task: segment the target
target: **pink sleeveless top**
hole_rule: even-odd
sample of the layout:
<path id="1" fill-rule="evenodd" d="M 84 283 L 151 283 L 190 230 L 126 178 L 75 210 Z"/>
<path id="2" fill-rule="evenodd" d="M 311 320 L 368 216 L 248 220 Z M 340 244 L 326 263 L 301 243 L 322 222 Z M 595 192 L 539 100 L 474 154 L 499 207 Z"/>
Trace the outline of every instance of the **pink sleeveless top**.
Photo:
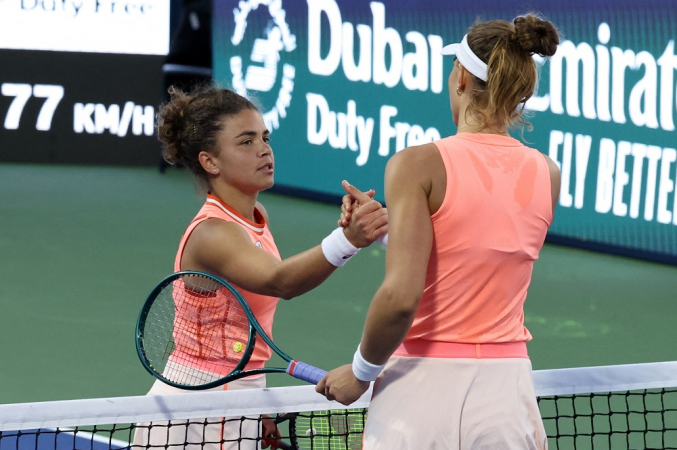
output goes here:
<path id="1" fill-rule="evenodd" d="M 445 165 L 447 181 L 444 199 L 440 208 L 431 218 L 433 226 L 433 244 L 426 275 L 425 288 L 412 327 L 395 355 L 412 356 L 483 357 L 527 357 L 525 341 L 531 340 L 531 335 L 524 325 L 524 305 L 534 262 L 538 257 L 552 219 L 551 185 L 549 167 L 543 155 L 510 137 L 484 134 L 461 133 L 435 142 Z"/>
<path id="2" fill-rule="evenodd" d="M 244 218 L 217 197 L 207 194 L 206 202 L 183 234 L 179 246 L 174 265 L 174 272 L 181 271 L 181 261 L 185 246 L 192 232 L 199 224 L 208 219 L 214 218 L 240 224 L 255 244 L 275 257 L 280 260 L 280 255 L 264 217 L 257 208 L 254 213 L 256 221 L 252 222 Z M 244 297 L 266 334 L 272 339 L 272 326 L 278 298 L 252 293 L 234 286 Z M 262 368 L 271 357 L 272 351 L 263 339 L 257 338 L 252 356 L 246 367 L 247 370 Z M 170 359 L 195 368 L 205 368 L 204 358 L 201 360 L 194 349 L 183 349 L 177 348 Z M 226 375 L 232 371 L 233 365 L 228 361 L 228 357 L 233 355 L 225 354 L 219 363 L 209 363 L 209 372 Z M 220 323 L 224 312 L 214 308 L 214 320 L 204 320 L 204 324 L 213 323 Z M 202 340 L 211 342 L 220 341 L 220 336 L 208 337 L 209 331 L 205 329 L 199 330 L 204 336 Z M 190 336 L 185 342 L 194 342 L 203 349 L 207 347 L 200 341 L 200 337 Z M 234 349 L 228 348 L 226 352 L 230 353 Z M 216 328 L 212 333 L 221 333 Z M 234 360 L 240 360 L 236 354 Z M 208 357 L 214 355 L 204 355 Z"/>

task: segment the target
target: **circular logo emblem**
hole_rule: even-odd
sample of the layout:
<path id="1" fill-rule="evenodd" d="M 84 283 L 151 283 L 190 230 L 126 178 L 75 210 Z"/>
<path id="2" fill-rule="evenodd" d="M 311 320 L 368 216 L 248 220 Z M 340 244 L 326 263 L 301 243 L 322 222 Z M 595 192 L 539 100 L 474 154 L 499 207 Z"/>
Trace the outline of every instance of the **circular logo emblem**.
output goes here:
<path id="1" fill-rule="evenodd" d="M 240 342 L 235 342 L 233 345 L 233 350 L 237 353 L 241 352 L 243 349 L 243 344 Z"/>
<path id="2" fill-rule="evenodd" d="M 235 28 L 231 39 L 232 45 L 242 51 L 239 55 L 230 57 L 230 66 L 233 89 L 241 95 L 259 99 L 266 110 L 262 112 L 265 123 L 271 132 L 279 128 L 280 120 L 285 118 L 290 104 L 294 85 L 295 69 L 293 65 L 283 62 L 284 55 L 293 51 L 296 47 L 296 38 L 291 32 L 286 22 L 286 14 L 282 6 L 282 0 L 242 0 L 234 11 Z M 267 15 L 263 10 L 257 11 L 260 5 L 267 7 Z M 254 13 L 258 16 L 253 19 Z M 243 52 L 248 52 L 245 57 Z"/>

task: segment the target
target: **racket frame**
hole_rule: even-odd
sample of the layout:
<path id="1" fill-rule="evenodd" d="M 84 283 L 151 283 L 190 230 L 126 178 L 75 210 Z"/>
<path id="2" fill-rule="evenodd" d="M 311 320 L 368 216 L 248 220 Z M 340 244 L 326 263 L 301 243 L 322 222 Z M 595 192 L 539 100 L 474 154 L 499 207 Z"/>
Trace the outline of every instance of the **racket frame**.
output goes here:
<path id="1" fill-rule="evenodd" d="M 294 360 L 279 348 L 267 335 L 257 320 L 246 301 L 238 291 L 228 282 L 214 275 L 205 272 L 185 270 L 173 273 L 160 281 L 148 296 L 138 316 L 136 327 L 136 345 L 137 353 L 145 369 L 152 375 L 164 383 L 180 389 L 193 390 L 203 390 L 219 386 L 238 379 L 248 376 L 269 373 L 287 373 L 296 377 L 293 373 L 293 369 L 296 364 L 307 365 Z M 205 277 L 214 281 L 227 289 L 239 303 L 249 321 L 249 330 L 247 347 L 242 357 L 231 373 L 219 379 L 199 385 L 186 385 L 175 382 L 166 378 L 154 368 L 148 359 L 143 343 L 146 319 L 153 303 L 161 291 L 168 285 L 177 280 L 192 275 Z M 244 370 L 253 352 L 256 341 L 257 335 L 279 356 L 289 364 L 288 368 L 267 368 Z"/>

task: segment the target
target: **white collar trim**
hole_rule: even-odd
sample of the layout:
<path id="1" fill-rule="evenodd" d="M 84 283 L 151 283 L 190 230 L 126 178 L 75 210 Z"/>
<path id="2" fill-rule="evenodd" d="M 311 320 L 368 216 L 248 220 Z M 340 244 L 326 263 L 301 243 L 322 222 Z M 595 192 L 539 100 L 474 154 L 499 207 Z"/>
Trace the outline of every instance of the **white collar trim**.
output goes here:
<path id="1" fill-rule="evenodd" d="M 264 232 L 264 227 L 257 227 L 253 225 L 236 214 L 229 210 L 225 207 L 217 200 L 209 198 L 205 202 L 215 205 L 240 224 L 255 232 L 260 233 Z"/>

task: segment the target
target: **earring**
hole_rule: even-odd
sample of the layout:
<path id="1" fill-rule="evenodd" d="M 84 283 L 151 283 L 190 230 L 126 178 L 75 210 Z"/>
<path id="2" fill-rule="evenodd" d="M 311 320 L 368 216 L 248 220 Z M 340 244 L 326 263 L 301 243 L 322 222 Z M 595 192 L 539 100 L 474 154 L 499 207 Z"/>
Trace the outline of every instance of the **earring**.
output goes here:
<path id="1" fill-rule="evenodd" d="M 460 87 L 461 86 L 457 87 L 456 91 L 457 95 L 461 96 L 463 92 L 463 89 L 462 91 Z"/>

